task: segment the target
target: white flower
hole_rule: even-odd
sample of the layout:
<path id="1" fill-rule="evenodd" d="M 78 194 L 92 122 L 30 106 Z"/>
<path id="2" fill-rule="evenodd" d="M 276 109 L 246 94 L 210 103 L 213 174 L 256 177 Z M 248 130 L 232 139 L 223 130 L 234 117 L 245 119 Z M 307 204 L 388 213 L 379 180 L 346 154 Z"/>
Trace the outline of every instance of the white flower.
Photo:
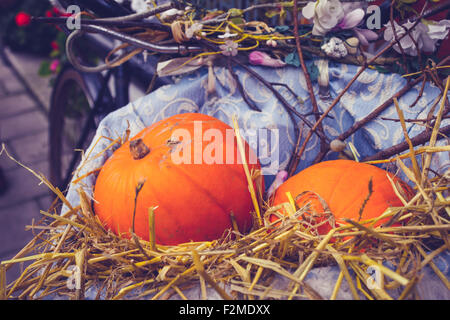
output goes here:
<path id="1" fill-rule="evenodd" d="M 266 45 L 274 48 L 277 47 L 278 44 L 276 40 L 272 39 L 270 39 L 266 41 Z"/>
<path id="2" fill-rule="evenodd" d="M 419 50 L 426 52 L 434 52 L 436 48 L 436 44 L 439 40 L 443 40 L 447 35 L 450 28 L 450 20 L 442 20 L 439 22 L 428 22 L 427 25 L 421 22 L 418 23 L 416 27 L 410 31 L 409 35 L 404 36 L 399 42 L 406 55 L 417 56 L 417 49 L 414 42 L 416 42 Z M 401 26 L 394 21 L 394 26 L 398 39 L 406 33 L 405 28 L 409 29 L 413 27 L 414 23 L 409 21 Z M 386 25 L 386 29 L 384 33 L 384 39 L 391 42 L 395 41 L 395 36 L 393 30 L 392 25 L 389 21 Z M 402 52 L 397 43 L 393 47 L 398 53 Z"/>
<path id="3" fill-rule="evenodd" d="M 186 31 L 185 33 L 187 38 L 190 39 L 196 34 L 196 33 L 201 31 L 203 27 L 203 24 L 199 23 L 195 23 L 189 27 Z"/>
<path id="4" fill-rule="evenodd" d="M 342 5 L 339 0 L 319 0 L 316 2 L 310 2 L 302 9 L 302 13 L 305 18 L 310 19 L 314 18 L 314 23 L 312 33 L 314 35 L 325 35 L 329 31 L 335 27 L 344 17 L 345 13 Z"/>
<path id="5" fill-rule="evenodd" d="M 147 10 L 148 10 L 148 6 L 146 0 L 132 0 L 131 5 L 131 9 L 136 12 L 139 13 L 143 12 Z"/>
<path id="6" fill-rule="evenodd" d="M 236 56 L 238 53 L 238 43 L 234 42 L 231 40 L 227 40 L 226 39 L 225 44 L 219 46 L 219 47 L 222 51 L 222 54 L 226 56 Z"/>
<path id="7" fill-rule="evenodd" d="M 347 56 L 348 52 L 343 41 L 340 39 L 336 37 L 332 37 L 327 43 L 321 46 L 321 49 L 329 56 L 335 58 L 341 58 Z"/>
<path id="8" fill-rule="evenodd" d="M 426 25 L 428 28 L 428 35 L 431 39 L 436 40 L 442 40 L 446 38 L 448 34 L 450 27 L 450 20 L 440 20 L 439 22 L 431 21 L 427 21 Z"/>
<path id="9" fill-rule="evenodd" d="M 177 16 L 178 15 L 182 15 L 184 12 L 175 8 L 173 8 L 168 10 L 167 10 L 161 13 L 160 18 L 161 20 L 165 21 L 169 19 L 171 19 Z"/>
<path id="10" fill-rule="evenodd" d="M 234 33 L 230 33 L 230 31 L 228 27 L 226 27 L 225 32 L 223 35 L 218 35 L 218 38 L 225 39 L 236 37 L 239 34 Z"/>

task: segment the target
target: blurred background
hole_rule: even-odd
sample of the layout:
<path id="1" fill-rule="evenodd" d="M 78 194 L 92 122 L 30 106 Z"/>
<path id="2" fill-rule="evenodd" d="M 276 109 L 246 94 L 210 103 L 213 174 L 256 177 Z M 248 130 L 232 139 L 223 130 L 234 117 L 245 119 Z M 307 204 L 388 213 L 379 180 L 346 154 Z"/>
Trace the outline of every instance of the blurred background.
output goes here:
<path id="1" fill-rule="evenodd" d="M 54 5 L 55 1 L 41 0 L 0 0 L 0 139 L 2 147 L 0 158 L 0 261 L 11 259 L 41 230 L 30 230 L 29 226 L 43 217 L 39 210 L 48 211 L 55 197 L 48 188 L 31 172 L 14 161 L 11 157 L 30 169 L 50 179 L 52 166 L 49 160 L 50 144 L 49 116 L 53 89 L 58 75 L 63 67 L 68 64 L 64 48 L 66 36 L 62 29 L 54 25 L 30 21 L 32 17 L 64 17 L 63 11 Z M 65 108 L 65 130 L 72 123 L 72 131 L 79 135 L 80 128 L 84 115 L 77 109 L 83 109 L 86 102 L 75 85 L 71 88 L 72 96 L 68 102 L 73 108 Z M 75 143 L 65 131 L 59 158 L 66 169 L 74 153 Z M 145 94 L 145 88 L 132 84 L 129 88 L 129 99 L 134 100 Z M 7 283 L 17 278 L 20 272 L 20 267 L 14 267 L 7 271 Z M 87 55 L 91 53 L 90 48 L 82 48 Z"/>
<path id="2" fill-rule="evenodd" d="M 39 210 L 48 210 L 54 198 L 45 185 L 39 185 L 40 180 L 30 172 L 13 161 L 6 153 L 35 171 L 48 175 L 49 170 L 48 155 L 48 114 L 53 80 L 59 69 L 62 55 L 59 46 L 66 36 L 52 25 L 30 23 L 30 16 L 54 16 L 59 14 L 48 1 L 0 0 L 0 140 L 4 149 L 0 157 L 0 261 L 12 258 L 38 231 L 26 230 L 28 226 L 42 217 Z M 8 283 L 19 275 L 20 268 L 15 267 L 7 272 Z"/>

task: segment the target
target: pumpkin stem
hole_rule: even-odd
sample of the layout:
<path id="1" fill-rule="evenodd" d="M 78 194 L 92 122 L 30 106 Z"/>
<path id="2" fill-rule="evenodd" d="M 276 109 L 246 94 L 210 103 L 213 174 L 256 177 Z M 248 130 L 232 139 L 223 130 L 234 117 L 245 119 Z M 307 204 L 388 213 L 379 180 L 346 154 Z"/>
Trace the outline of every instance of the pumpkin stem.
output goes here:
<path id="1" fill-rule="evenodd" d="M 130 144 L 129 147 L 134 160 L 138 160 L 144 158 L 150 151 L 150 149 L 146 146 L 142 140 L 140 138 L 129 142 L 131 143 Z"/>

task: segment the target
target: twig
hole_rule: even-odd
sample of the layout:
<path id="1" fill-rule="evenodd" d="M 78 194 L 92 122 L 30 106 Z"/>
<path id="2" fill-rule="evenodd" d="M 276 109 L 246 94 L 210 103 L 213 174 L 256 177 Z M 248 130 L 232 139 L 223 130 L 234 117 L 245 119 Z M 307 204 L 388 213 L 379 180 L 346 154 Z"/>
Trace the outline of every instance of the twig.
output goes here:
<path id="1" fill-rule="evenodd" d="M 312 109 L 315 114 L 316 123 L 318 123 L 317 129 L 320 133 L 324 135 L 323 127 L 321 121 L 319 121 L 320 117 L 318 114 L 319 110 L 309 74 L 305 64 L 301 45 L 298 30 L 299 25 L 298 18 L 298 5 L 296 1 L 294 1 L 293 15 L 294 27 L 294 33 L 296 45 L 301 67 L 306 81 L 308 91 L 312 105 Z M 292 175 L 294 170 L 297 168 L 300 157 L 296 157 L 295 161 L 291 167 L 288 172 L 288 176 Z M 320 150 L 323 151 L 327 148 L 326 142 L 327 141 L 321 138 L 320 141 Z"/>
<path id="2" fill-rule="evenodd" d="M 394 39 L 396 43 L 400 49 L 402 57 L 402 62 L 403 68 L 407 74 L 408 72 L 409 74 L 406 62 L 405 52 L 399 40 L 396 28 L 395 29 L 393 13 L 394 5 L 396 2 L 396 0 L 392 0 L 391 2 L 390 9 L 390 24 L 393 32 L 394 38 Z M 404 26 L 405 31 L 407 30 Z"/>
<path id="3" fill-rule="evenodd" d="M 380 114 L 392 104 L 394 98 L 399 98 L 405 94 L 415 85 L 420 82 L 420 80 L 425 77 L 422 76 L 409 83 L 406 84 L 403 88 L 377 108 L 364 118 L 354 123 L 353 126 L 339 136 L 337 139 L 343 141 L 353 134 L 369 122 L 376 118 Z"/>
<path id="4" fill-rule="evenodd" d="M 364 162 L 388 158 L 392 156 L 396 155 L 408 149 L 409 147 L 408 143 L 405 141 L 402 142 L 372 155 L 360 160 Z M 431 132 L 427 132 L 425 131 L 410 139 L 413 146 L 424 144 L 428 142 L 431 136 Z M 450 135 L 450 125 L 440 128 L 439 131 L 440 135 L 437 138 L 441 138 L 445 135 Z"/>
<path id="5" fill-rule="evenodd" d="M 242 85 L 237 75 L 234 71 L 232 67 L 229 59 L 228 58 L 227 64 L 227 68 L 230 73 L 235 81 L 237 87 L 243 99 L 252 110 L 256 111 L 261 112 L 261 111 L 256 105 L 253 101 L 248 95 Z"/>

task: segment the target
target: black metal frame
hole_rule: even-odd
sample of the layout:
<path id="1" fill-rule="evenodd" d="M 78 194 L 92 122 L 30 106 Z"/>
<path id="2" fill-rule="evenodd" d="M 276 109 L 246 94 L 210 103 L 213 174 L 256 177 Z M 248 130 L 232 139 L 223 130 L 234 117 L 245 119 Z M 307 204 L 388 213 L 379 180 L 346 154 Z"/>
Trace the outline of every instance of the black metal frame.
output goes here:
<path id="1" fill-rule="evenodd" d="M 96 119 L 102 118 L 111 112 L 129 103 L 129 89 L 131 81 L 131 74 L 143 87 L 152 81 L 153 76 L 156 72 L 156 57 L 149 57 L 147 63 L 143 63 L 142 59 L 135 57 L 129 61 L 113 69 L 108 70 L 106 75 L 96 74 L 96 78 L 89 74 L 81 74 L 84 80 L 90 88 L 93 88 L 92 96 L 94 103 L 88 115 L 87 120 L 83 127 L 81 134 L 76 145 L 76 149 L 82 148 L 91 131 L 97 127 Z M 60 0 L 61 5 L 77 5 L 83 10 L 89 10 L 102 17 L 114 17 L 126 15 L 131 13 L 125 8 L 112 0 L 69 0 L 71 1 Z M 93 37 L 87 36 L 90 41 L 82 43 L 99 55 L 105 56 L 111 49 L 100 43 Z M 66 172 L 63 172 L 63 184 L 59 186 L 62 190 L 66 188 L 70 182 L 72 173 L 76 166 L 79 158 L 78 154 L 74 153 L 70 162 L 69 167 Z M 158 88 L 162 85 L 171 83 L 170 78 L 158 78 L 154 84 L 154 88 Z M 114 80 L 115 97 L 112 97 L 108 87 L 108 83 L 112 76 Z M 68 35 L 72 32 L 63 26 L 62 27 L 63 31 Z M 98 83 L 99 76 L 102 79 L 100 87 Z"/>

